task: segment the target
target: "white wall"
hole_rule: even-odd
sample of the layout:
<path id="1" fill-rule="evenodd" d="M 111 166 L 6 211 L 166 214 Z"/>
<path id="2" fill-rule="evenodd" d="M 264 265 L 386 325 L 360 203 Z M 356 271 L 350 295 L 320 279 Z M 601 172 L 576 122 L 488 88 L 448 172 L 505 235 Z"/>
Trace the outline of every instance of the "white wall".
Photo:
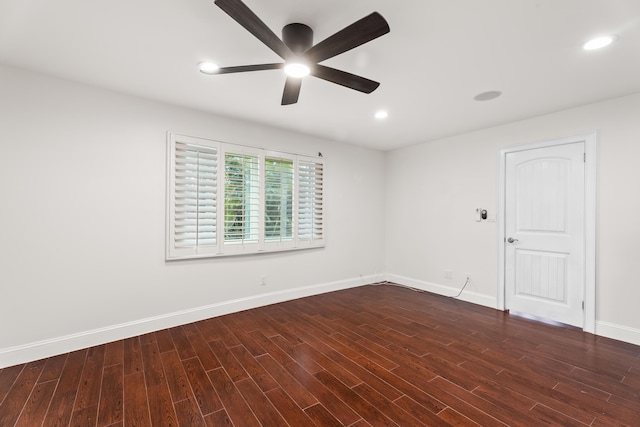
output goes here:
<path id="1" fill-rule="evenodd" d="M 0 127 L 2 134 L 0 161 L 0 367 L 76 347 L 201 317 L 302 295 L 362 284 L 382 278 L 384 234 L 376 232 L 384 222 L 384 153 L 287 132 L 140 99 L 0 66 Z M 225 141 L 311 155 L 322 152 L 326 160 L 326 213 L 327 245 L 324 249 L 230 258 L 165 262 L 166 134 L 168 130 Z M 266 274 L 268 285 L 260 287 L 261 276 Z"/>
<path id="2" fill-rule="evenodd" d="M 492 306 L 496 303 L 498 278 L 497 263 L 497 222 L 474 222 L 473 213 L 475 207 L 486 208 L 495 219 L 498 200 L 497 191 L 498 151 L 503 147 L 598 131 L 597 194 L 596 333 L 640 344 L 640 284 L 635 267 L 640 259 L 640 191 L 638 187 L 640 180 L 640 93 L 620 98 L 480 131 L 444 139 L 390 152 L 387 157 L 387 271 L 390 277 L 406 283 L 451 295 L 464 284 L 463 274 L 469 272 L 473 280 L 464 295 L 466 299 Z M 443 279 L 444 270 L 455 271 L 454 280 Z"/>

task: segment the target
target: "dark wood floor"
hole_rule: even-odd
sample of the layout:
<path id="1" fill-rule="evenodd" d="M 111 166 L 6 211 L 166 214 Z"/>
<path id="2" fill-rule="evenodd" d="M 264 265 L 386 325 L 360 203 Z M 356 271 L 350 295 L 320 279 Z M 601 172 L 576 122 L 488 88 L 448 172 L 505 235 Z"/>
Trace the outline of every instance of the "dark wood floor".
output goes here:
<path id="1" fill-rule="evenodd" d="M 237 426 L 447 426 L 479 425 L 484 426 L 597 426 L 640 425 L 640 347 L 586 334 L 573 328 L 547 325 L 456 300 L 386 284 L 357 288 L 283 303 L 199 322 L 0 370 L 0 426 Z"/>

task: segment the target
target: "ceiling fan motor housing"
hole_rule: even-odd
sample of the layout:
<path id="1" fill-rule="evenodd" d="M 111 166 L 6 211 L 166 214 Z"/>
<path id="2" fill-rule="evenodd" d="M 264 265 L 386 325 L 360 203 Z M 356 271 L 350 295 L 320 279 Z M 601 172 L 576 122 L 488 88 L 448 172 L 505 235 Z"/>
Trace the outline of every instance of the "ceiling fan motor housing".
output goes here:
<path id="1" fill-rule="evenodd" d="M 313 46 L 313 30 L 307 25 L 299 23 L 291 23 L 282 28 L 282 40 L 291 51 L 296 55 L 300 55 Z"/>

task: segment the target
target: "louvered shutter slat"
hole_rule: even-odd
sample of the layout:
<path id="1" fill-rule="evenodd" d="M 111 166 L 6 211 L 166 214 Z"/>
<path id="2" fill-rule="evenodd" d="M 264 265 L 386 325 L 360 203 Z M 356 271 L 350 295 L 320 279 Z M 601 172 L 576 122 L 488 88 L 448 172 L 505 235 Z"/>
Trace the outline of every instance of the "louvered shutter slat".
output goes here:
<path id="1" fill-rule="evenodd" d="M 298 207 L 298 239 L 304 241 L 309 241 L 313 242 L 322 240 L 324 232 L 324 226 L 322 205 L 323 203 L 323 167 L 322 163 L 302 160 L 299 162 L 298 177 L 299 182 Z"/>
<path id="2" fill-rule="evenodd" d="M 174 191 L 175 195 L 174 210 L 174 245 L 178 248 L 192 248 L 197 252 L 200 247 L 216 245 L 216 227 L 217 181 L 217 148 L 176 142 L 175 147 L 175 176 Z"/>

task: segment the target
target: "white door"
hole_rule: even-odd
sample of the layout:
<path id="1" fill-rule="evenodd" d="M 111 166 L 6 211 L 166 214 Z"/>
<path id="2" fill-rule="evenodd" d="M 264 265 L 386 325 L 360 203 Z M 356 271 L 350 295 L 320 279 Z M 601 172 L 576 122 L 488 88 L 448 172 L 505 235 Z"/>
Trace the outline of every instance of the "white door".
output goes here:
<path id="1" fill-rule="evenodd" d="M 583 303 L 584 299 L 585 243 L 584 225 L 585 189 L 584 142 L 567 144 L 506 153 L 505 174 L 505 305 L 508 310 L 526 313 L 580 327 L 584 326 Z"/>

